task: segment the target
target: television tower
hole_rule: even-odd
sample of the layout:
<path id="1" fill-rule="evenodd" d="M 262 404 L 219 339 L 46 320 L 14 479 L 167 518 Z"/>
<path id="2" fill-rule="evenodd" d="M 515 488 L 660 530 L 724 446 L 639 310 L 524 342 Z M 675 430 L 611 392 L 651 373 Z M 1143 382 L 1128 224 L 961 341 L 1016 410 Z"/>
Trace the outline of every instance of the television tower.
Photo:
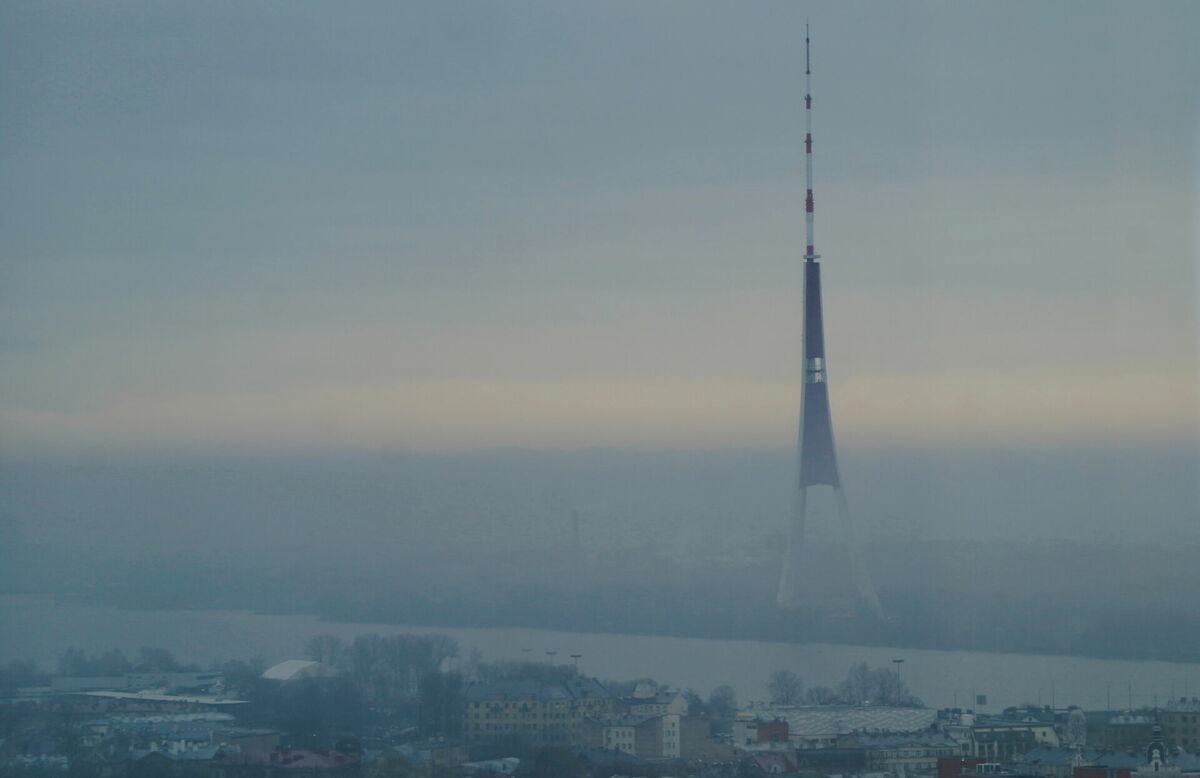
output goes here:
<path id="1" fill-rule="evenodd" d="M 812 115 L 810 41 L 806 23 L 805 51 L 806 81 L 805 105 L 806 251 L 804 258 L 804 308 L 803 385 L 798 450 L 799 473 L 789 537 L 777 600 L 780 607 L 797 608 L 818 605 L 809 590 L 815 576 L 806 571 L 802 553 L 804 547 L 809 489 L 818 486 L 830 486 L 835 493 L 843 541 L 857 598 L 877 616 L 882 618 L 882 610 L 872 582 L 862 560 L 837 465 L 829 402 L 823 330 L 819 255 L 815 252 L 812 150 Z"/>

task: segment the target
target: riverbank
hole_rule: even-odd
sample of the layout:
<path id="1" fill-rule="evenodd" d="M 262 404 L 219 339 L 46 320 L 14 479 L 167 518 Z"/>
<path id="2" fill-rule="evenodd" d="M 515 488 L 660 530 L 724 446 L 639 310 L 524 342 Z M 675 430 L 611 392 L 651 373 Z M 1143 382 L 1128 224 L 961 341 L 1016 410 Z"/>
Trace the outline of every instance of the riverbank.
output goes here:
<path id="1" fill-rule="evenodd" d="M 28 656 L 50 665 L 68 645 L 95 652 L 117 647 L 131 654 L 143 646 L 163 646 L 184 661 L 206 664 L 216 660 L 260 655 L 269 662 L 300 656 L 308 639 L 317 634 L 334 634 L 349 640 L 358 634 L 444 632 L 459 641 L 464 655 L 476 648 L 489 660 L 580 654 L 580 669 L 602 678 L 652 677 L 661 682 L 706 693 L 721 683 L 735 687 L 742 702 L 765 698 L 768 675 L 776 669 L 793 669 L 810 685 L 834 685 L 855 662 L 884 666 L 901 657 L 904 677 L 913 692 L 931 706 L 967 706 L 979 695 L 987 695 L 986 711 L 1023 703 L 1072 704 L 1098 709 L 1131 701 L 1135 707 L 1164 700 L 1186 684 L 1200 689 L 1200 664 L 1092 659 L 1079 657 L 811 643 L 801 644 L 753 640 L 723 640 L 501 627 L 442 627 L 414 624 L 325 621 L 313 615 L 273 615 L 241 610 L 132 609 L 66 602 L 49 595 L 0 595 L 0 660 Z"/>

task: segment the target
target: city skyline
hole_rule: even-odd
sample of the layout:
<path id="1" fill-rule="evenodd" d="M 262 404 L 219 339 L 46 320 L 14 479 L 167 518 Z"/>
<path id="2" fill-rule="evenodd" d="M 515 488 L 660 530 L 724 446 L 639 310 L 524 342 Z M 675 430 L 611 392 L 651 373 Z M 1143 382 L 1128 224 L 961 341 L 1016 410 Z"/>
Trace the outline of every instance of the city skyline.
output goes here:
<path id="1" fill-rule="evenodd" d="M 496 769 L 520 776 L 824 774 L 1138 778 L 1163 774 L 1156 750 L 1192 749 L 1167 766 L 1200 778 L 1199 701 L 1200 639 L 1200 370 L 1200 4 L 1180 0 L 1026 3 L 848 0 L 616 0 L 600 3 L 477 0 L 50 3 L 16 0 L 0 5 L 0 226 L 7 240 L 0 268 L 0 732 L 0 773 L 255 775 L 274 769 L 450 778 Z"/>

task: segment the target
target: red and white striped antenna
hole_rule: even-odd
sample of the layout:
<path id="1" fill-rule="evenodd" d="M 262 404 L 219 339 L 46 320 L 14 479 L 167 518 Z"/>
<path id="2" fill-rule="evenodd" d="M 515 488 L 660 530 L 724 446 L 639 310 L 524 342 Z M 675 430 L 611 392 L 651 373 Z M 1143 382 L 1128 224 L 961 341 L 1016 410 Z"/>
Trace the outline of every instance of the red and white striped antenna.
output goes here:
<path id="1" fill-rule="evenodd" d="M 812 153 L 812 125 L 811 110 L 812 106 L 809 26 L 806 20 L 805 55 L 806 70 L 805 119 L 806 133 L 805 137 L 806 161 L 806 199 L 805 203 L 806 235 L 806 250 L 805 259 L 810 262 L 818 259 L 819 255 L 815 253 L 814 242 L 814 207 Z"/>

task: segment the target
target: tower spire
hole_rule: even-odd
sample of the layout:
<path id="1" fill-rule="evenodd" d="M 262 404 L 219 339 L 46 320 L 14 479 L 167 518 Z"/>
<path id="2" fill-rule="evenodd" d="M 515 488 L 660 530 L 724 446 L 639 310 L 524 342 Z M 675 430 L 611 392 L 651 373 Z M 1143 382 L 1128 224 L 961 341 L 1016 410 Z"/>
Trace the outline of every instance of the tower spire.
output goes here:
<path id="1" fill-rule="evenodd" d="M 806 80 L 805 107 L 805 148 L 806 198 L 805 202 L 806 240 L 806 248 L 805 259 L 810 262 L 820 257 L 815 253 L 814 242 L 814 198 L 813 193 L 812 126 L 811 65 L 810 49 L 809 26 L 806 20 L 805 49 Z"/>

